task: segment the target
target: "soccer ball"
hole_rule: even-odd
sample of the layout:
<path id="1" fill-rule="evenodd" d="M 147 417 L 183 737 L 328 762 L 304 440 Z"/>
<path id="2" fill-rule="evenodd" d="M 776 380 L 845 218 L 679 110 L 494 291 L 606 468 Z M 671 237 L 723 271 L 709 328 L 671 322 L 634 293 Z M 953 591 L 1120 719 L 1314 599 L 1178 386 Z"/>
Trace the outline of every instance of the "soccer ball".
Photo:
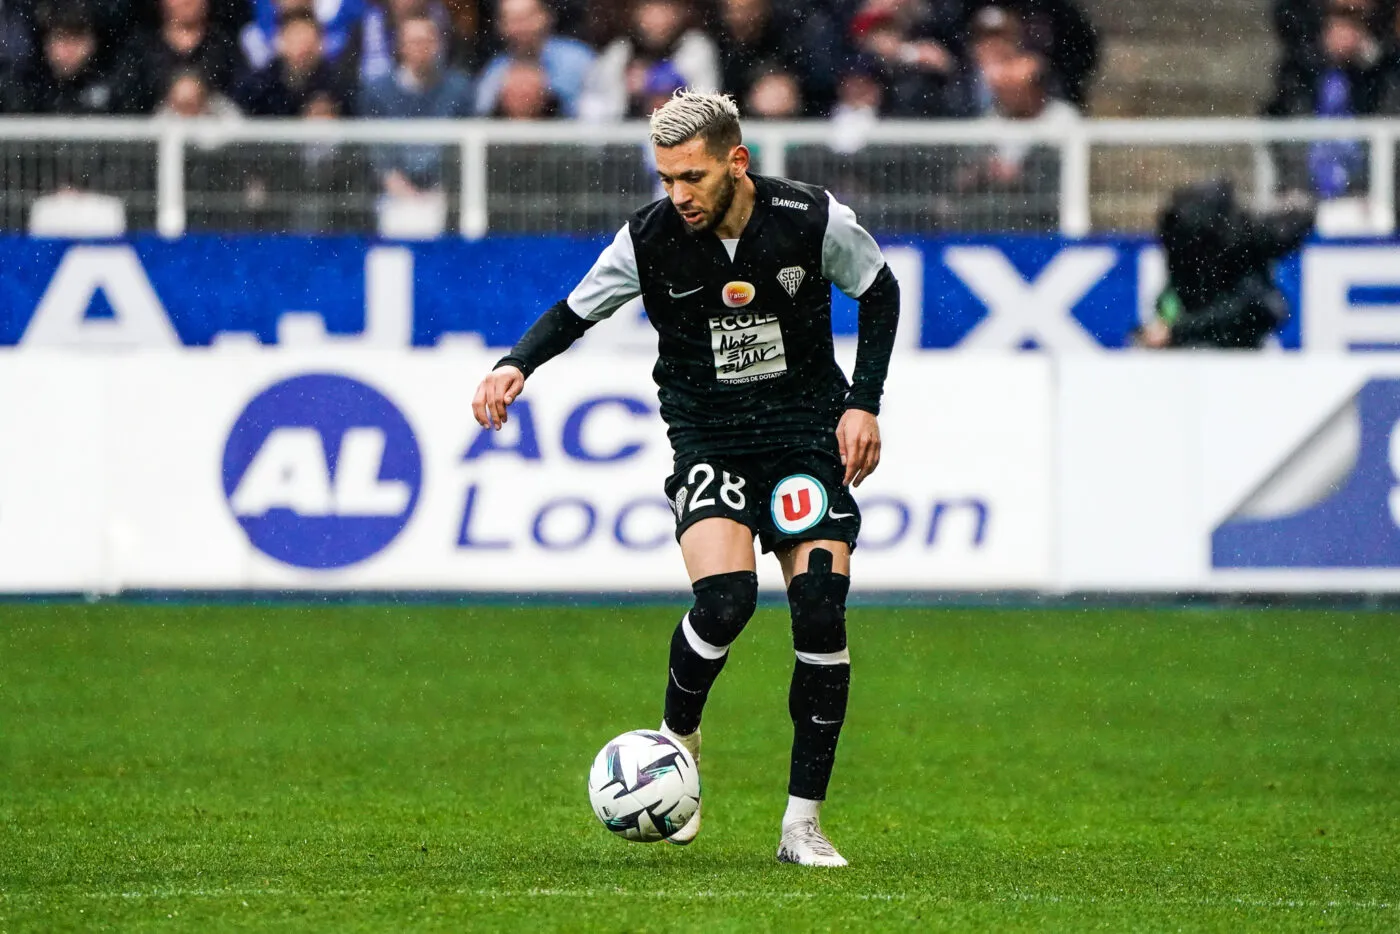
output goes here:
<path id="1" fill-rule="evenodd" d="M 621 734 L 605 745 L 594 760 L 589 777 L 589 797 L 595 816 L 612 832 L 628 840 L 639 842 L 653 842 L 668 838 L 683 827 L 699 807 L 700 789 L 698 770 L 692 757 L 684 748 L 659 732 L 639 730 Z"/>

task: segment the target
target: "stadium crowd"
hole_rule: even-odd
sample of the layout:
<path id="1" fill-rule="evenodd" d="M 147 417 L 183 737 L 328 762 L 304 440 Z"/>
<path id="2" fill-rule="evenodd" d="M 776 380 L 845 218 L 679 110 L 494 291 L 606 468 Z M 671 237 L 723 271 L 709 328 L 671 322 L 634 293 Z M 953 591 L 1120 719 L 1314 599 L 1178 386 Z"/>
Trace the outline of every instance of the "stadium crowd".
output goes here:
<path id="1" fill-rule="evenodd" d="M 1099 52 L 1096 30 L 1074 0 L 473 0 L 0 0 L 0 111 L 13 114 L 152 114 L 278 117 L 302 116 L 572 118 L 599 120 L 643 115 L 680 86 L 732 92 L 751 117 L 968 117 L 997 113 L 1020 117 L 1032 99 L 1036 110 L 1082 107 Z"/>
<path id="2" fill-rule="evenodd" d="M 829 146 L 834 153 L 881 155 L 866 144 L 869 127 L 882 118 L 980 118 L 1057 122 L 1080 118 L 1099 62 L 1100 38 L 1079 0 L 0 0 L 0 114 L 319 119 L 445 117 L 601 121 L 644 116 L 681 86 L 733 93 L 748 119 L 825 118 L 832 124 Z M 1400 0 L 1273 0 L 1273 18 L 1281 50 L 1264 116 L 1333 118 L 1400 114 Z M 921 171 L 934 195 L 906 220 L 911 229 L 1053 229 L 1058 226 L 1059 150 L 1052 146 L 1008 143 L 960 149 L 953 158 L 933 158 Z M 270 185 L 348 190 L 363 189 L 366 176 L 383 195 L 408 194 L 441 188 L 446 175 L 441 147 L 402 145 L 363 154 L 310 150 L 311 182 L 276 175 L 250 158 L 238 171 L 243 211 Z M 1370 186 L 1367 143 L 1359 139 L 1275 146 L 1278 189 L 1329 201 L 1366 193 Z M 228 168 L 193 168 L 215 195 Z M 856 167 L 845 183 L 853 195 L 861 184 Z"/>

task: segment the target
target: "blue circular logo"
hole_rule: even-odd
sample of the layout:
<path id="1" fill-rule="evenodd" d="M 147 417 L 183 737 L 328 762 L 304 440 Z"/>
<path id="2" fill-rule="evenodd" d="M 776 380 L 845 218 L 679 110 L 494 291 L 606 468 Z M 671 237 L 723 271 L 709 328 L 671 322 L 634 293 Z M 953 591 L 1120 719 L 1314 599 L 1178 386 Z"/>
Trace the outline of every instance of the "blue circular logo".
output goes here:
<path id="1" fill-rule="evenodd" d="M 227 441 L 222 462 L 223 487 L 232 512 L 254 546 L 268 556 L 292 566 L 316 569 L 340 568 L 364 560 L 388 546 L 409 521 L 421 490 L 420 448 L 406 419 L 388 398 L 364 382 L 335 374 L 309 374 L 277 382 L 253 398 L 238 417 Z"/>

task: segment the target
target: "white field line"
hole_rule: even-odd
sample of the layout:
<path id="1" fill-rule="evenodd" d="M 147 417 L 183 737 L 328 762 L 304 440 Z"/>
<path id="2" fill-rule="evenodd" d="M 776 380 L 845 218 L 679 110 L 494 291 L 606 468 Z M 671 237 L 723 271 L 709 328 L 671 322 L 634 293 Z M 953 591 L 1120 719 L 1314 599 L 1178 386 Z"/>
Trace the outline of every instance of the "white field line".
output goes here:
<path id="1" fill-rule="evenodd" d="M 1338 899 L 1254 899 L 1235 897 L 1211 898 L 1112 898 L 1015 893 L 987 898 L 955 898 L 945 895 L 896 893 L 831 893 L 703 890 L 692 892 L 644 892 L 620 888 L 600 889 L 529 888 L 525 889 L 465 888 L 445 891 L 431 890 L 420 893 L 425 897 L 449 895 L 494 899 L 611 899 L 619 897 L 663 897 L 672 901 L 844 900 L 950 904 L 977 903 L 1042 902 L 1048 904 L 1091 905 L 1135 905 L 1268 908 L 1275 909 L 1318 909 L 1339 908 L 1376 911 L 1397 911 L 1400 905 L 1389 901 Z M 365 889 L 349 890 L 299 891 L 231 888 L 191 889 L 172 888 L 143 891 L 93 892 L 70 895 L 0 892 L 0 902 L 61 901 L 68 898 L 88 900 L 146 900 L 181 898 L 204 899 L 254 899 L 276 897 L 332 899 L 378 896 L 386 893 Z"/>

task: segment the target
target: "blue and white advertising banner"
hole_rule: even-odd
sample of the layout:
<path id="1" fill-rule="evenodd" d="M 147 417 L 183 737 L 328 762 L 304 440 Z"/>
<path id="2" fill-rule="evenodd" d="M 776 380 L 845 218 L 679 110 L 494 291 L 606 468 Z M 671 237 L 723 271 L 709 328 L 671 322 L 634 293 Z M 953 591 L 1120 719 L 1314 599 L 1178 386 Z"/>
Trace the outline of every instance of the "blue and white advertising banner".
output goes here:
<path id="1" fill-rule="evenodd" d="M 569 292 L 607 240 L 533 237 L 398 244 L 348 237 L 186 237 L 170 241 L 151 236 L 116 243 L 0 238 L 0 346 L 162 348 L 237 345 L 412 347 L 511 345 L 539 312 Z M 1142 239 L 1069 240 L 1047 237 L 901 238 L 883 244 L 905 295 L 900 341 L 903 348 L 1011 352 L 1035 347 L 1060 355 L 1122 347 L 1161 289 L 1165 271 L 1160 250 Z M 1278 337 L 1283 349 L 1328 353 L 1398 348 L 1400 340 L 1400 244 L 1370 242 L 1313 244 L 1279 264 L 1275 275 L 1296 313 Z M 588 335 L 597 347 L 655 349 L 639 303 Z M 856 305 L 838 294 L 833 321 L 838 336 L 855 334 Z"/>
<path id="2" fill-rule="evenodd" d="M 677 592 L 689 589 L 663 488 L 672 460 L 645 356 L 578 350 L 535 374 L 499 434 L 478 428 L 469 407 L 477 383 L 495 359 L 479 351 L 375 351 L 323 348 L 98 354 L 10 351 L 0 355 L 0 591 L 116 591 L 135 589 L 243 589 Z M 882 424 L 886 451 L 879 471 L 856 492 L 865 519 L 855 567 L 862 587 L 872 590 L 1050 588 L 1052 379 L 1049 359 L 964 360 L 932 356 L 909 359 L 891 374 Z M 764 586 L 781 588 L 775 561 L 761 563 Z"/>
<path id="3" fill-rule="evenodd" d="M 1200 355 L 1132 362 L 1126 359 L 1064 360 L 1058 368 L 1057 435 L 1059 491 L 1058 576 L 1064 589 L 1197 590 L 1400 590 L 1400 357 L 1378 355 L 1321 360 L 1281 356 L 1245 360 L 1236 355 Z"/>

